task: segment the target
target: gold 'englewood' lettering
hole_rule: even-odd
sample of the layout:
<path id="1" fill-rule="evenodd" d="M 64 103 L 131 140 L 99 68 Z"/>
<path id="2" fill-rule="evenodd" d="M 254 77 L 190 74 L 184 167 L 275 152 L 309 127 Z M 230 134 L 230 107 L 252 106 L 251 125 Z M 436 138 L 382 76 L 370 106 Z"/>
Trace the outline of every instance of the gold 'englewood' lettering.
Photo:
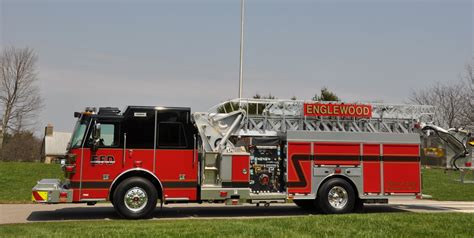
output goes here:
<path id="1" fill-rule="evenodd" d="M 349 117 L 361 117 L 370 118 L 372 115 L 372 108 L 370 105 L 354 104 L 332 104 L 315 103 L 311 104 L 304 104 L 305 112 L 305 116 L 328 116 Z"/>

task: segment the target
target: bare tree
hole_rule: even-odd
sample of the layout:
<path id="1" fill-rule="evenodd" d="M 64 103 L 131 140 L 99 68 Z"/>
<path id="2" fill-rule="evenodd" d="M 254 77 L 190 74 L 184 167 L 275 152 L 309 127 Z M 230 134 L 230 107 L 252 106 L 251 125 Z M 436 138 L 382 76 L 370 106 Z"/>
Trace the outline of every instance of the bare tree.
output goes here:
<path id="1" fill-rule="evenodd" d="M 453 127 L 463 127 L 472 125 L 474 121 L 473 110 L 473 99 L 472 101 L 473 93 L 472 83 L 473 77 L 473 65 L 471 64 L 466 67 L 467 71 L 466 76 L 456 82 L 444 83 L 437 83 L 430 87 L 417 91 L 411 93 L 409 100 L 414 103 L 426 105 L 432 105 L 436 107 L 436 114 L 434 118 L 434 123 L 444 127 L 452 128 Z"/>
<path id="2" fill-rule="evenodd" d="M 474 58 L 471 63 L 466 65 L 465 74 L 461 77 L 464 81 L 465 85 L 465 93 L 466 98 L 463 113 L 463 122 L 467 125 L 474 127 Z"/>
<path id="3" fill-rule="evenodd" d="M 10 47 L 2 50 L 0 54 L 0 108 L 2 115 L 2 120 L 3 136 L 10 132 L 17 133 L 27 129 L 35 123 L 37 114 L 41 108 L 42 104 L 42 99 L 40 95 L 39 89 L 36 84 L 38 80 L 36 69 L 37 57 L 33 49 L 27 48 L 20 48 Z"/>

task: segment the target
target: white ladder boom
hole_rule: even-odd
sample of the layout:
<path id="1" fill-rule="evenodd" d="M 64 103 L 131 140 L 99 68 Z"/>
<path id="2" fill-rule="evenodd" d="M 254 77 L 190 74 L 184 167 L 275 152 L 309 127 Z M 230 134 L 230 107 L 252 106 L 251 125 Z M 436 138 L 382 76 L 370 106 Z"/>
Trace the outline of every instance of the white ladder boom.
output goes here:
<path id="1" fill-rule="evenodd" d="M 392 104 L 376 103 L 350 103 L 369 105 L 372 107 L 372 116 L 369 118 L 310 116 L 305 116 L 304 109 L 304 105 L 317 103 L 322 104 L 341 104 L 341 102 L 323 102 L 299 100 L 259 99 L 233 99 L 219 104 L 213 107 L 209 111 L 209 115 L 212 117 L 218 114 L 226 114 L 240 109 L 245 111 L 245 116 L 242 120 L 240 130 L 235 132 L 234 135 L 247 136 L 274 136 L 290 130 L 321 131 L 373 132 L 406 133 L 414 133 L 416 123 L 431 121 L 435 109 L 433 106 L 421 105 Z"/>

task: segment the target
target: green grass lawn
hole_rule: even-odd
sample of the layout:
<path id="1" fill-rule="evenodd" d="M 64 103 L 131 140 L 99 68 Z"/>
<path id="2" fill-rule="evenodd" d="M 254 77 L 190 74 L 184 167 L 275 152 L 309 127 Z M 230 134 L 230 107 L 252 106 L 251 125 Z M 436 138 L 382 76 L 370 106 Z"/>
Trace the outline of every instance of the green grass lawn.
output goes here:
<path id="1" fill-rule="evenodd" d="M 428 194 L 434 197 L 431 199 L 438 200 L 465 201 L 474 201 L 474 183 L 461 183 L 455 180 L 460 180 L 460 175 L 459 171 L 444 171 L 444 169 L 423 169 L 423 194 Z M 464 179 L 474 180 L 474 176 L 473 171 L 470 172 Z"/>
<path id="2" fill-rule="evenodd" d="M 35 186 L 37 181 L 43 178 L 63 178 L 63 173 L 58 164 L 49 164 L 25 162 L 0 162 L 0 203 L 26 203 L 31 202 L 31 190 L 33 186 Z"/>
<path id="3" fill-rule="evenodd" d="M 329 236 L 362 237 L 472 237 L 474 233 L 474 218 L 473 214 L 451 213 L 390 213 L 386 214 L 360 214 L 338 215 L 324 215 L 284 218 L 255 219 L 213 220 L 169 220 L 125 221 L 121 220 L 101 221 L 60 222 L 0 225 L 0 236 L 19 236 L 66 237 L 73 236 L 96 237 L 129 237 L 214 237 L 325 237 Z"/>

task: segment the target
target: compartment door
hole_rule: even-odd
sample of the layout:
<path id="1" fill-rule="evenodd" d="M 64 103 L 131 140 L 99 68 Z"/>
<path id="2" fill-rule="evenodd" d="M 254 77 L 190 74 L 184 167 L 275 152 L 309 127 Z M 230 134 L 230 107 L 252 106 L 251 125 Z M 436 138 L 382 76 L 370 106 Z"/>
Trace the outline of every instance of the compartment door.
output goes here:
<path id="1" fill-rule="evenodd" d="M 288 175 L 287 181 L 288 193 L 302 193 L 307 194 L 311 193 L 311 188 L 312 174 L 311 172 L 312 168 L 311 143 L 295 142 L 288 142 L 287 177 Z"/>
<path id="2" fill-rule="evenodd" d="M 363 164 L 363 187 L 364 193 L 381 193 L 381 177 L 380 144 L 363 144 L 363 154 L 362 158 Z"/>
<path id="3" fill-rule="evenodd" d="M 383 176 L 384 192 L 389 193 L 421 193 L 421 188 L 420 184 L 421 178 L 420 165 L 419 148 L 419 144 L 408 144 L 404 145 L 394 144 L 383 144 Z"/>
<path id="4" fill-rule="evenodd" d="M 246 155 L 233 155 L 232 158 L 232 171 L 231 175 L 232 185 L 234 187 L 244 188 L 248 188 L 249 186 L 249 178 L 250 180 L 249 171 L 250 159 L 248 154 L 244 154 Z"/>

